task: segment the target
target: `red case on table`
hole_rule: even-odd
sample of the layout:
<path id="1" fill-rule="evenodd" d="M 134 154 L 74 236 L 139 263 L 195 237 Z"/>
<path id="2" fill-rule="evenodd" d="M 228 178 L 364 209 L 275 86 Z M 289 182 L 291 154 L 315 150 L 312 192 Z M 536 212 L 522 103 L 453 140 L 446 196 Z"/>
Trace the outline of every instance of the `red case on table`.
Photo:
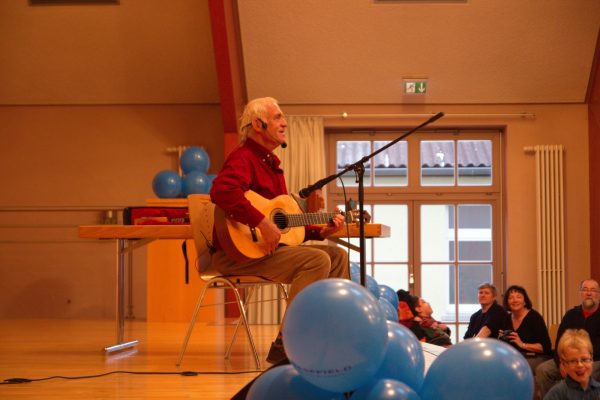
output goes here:
<path id="1" fill-rule="evenodd" d="M 123 211 L 123 223 L 126 225 L 152 225 L 185 224 L 190 224 L 188 207 L 159 207 L 141 206 L 139 207 L 126 207 Z"/>

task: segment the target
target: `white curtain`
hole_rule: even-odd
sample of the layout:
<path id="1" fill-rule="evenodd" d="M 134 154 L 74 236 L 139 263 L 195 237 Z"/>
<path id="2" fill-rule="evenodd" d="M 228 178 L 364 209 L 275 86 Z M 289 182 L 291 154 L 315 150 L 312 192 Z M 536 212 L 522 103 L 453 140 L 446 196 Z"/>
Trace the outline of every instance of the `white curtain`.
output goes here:
<path id="1" fill-rule="evenodd" d="M 325 160 L 324 137 L 323 119 L 320 117 L 298 116 L 288 116 L 287 119 L 288 124 L 287 133 L 287 142 L 288 146 L 285 150 L 279 147 L 273 152 L 281 159 L 289 193 L 296 193 L 304 187 L 317 181 L 325 176 Z"/>
<path id="2" fill-rule="evenodd" d="M 311 117 L 287 116 L 288 126 L 286 136 L 288 146 L 285 150 L 279 147 L 273 152 L 281 159 L 281 168 L 283 169 L 289 193 L 296 193 L 301 189 L 325 177 L 325 157 L 323 121 L 321 117 Z M 285 303 L 281 301 L 269 301 L 261 303 L 254 303 L 249 307 L 248 314 L 249 322 L 255 324 L 280 324 L 285 310 Z M 271 286 L 261 288 L 257 295 L 261 300 L 278 298 L 277 288 Z"/>

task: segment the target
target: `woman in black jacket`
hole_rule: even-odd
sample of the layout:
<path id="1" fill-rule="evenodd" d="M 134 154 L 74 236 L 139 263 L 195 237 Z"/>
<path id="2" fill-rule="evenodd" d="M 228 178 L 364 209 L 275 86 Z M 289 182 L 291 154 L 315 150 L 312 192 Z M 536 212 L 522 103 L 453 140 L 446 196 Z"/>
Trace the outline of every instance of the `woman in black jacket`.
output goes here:
<path id="1" fill-rule="evenodd" d="M 504 308 L 510 313 L 504 325 L 504 329 L 500 331 L 499 339 L 505 341 L 514 347 L 525 356 L 533 372 L 535 373 L 535 368 L 542 362 L 548 360 L 551 356 L 551 343 L 545 322 L 541 314 L 532 308 L 532 303 L 526 291 L 522 286 L 514 285 L 507 289 L 504 295 L 503 304 Z"/>

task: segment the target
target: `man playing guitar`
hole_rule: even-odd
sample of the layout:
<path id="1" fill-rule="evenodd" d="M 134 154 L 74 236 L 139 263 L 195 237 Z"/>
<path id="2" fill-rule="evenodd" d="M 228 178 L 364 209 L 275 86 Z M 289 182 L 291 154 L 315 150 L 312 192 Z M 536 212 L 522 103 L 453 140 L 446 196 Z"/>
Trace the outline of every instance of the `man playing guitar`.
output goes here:
<path id="1" fill-rule="evenodd" d="M 253 100 L 246 106 L 240 121 L 240 145 L 228 156 L 218 176 L 214 179 L 210 195 L 224 219 L 243 226 L 264 255 L 259 258 L 241 258 L 228 249 L 228 243 L 236 242 L 226 235 L 231 232 L 220 224 L 219 218 L 215 218 L 214 246 L 216 251 L 212 258 L 211 268 L 225 275 L 258 275 L 274 281 L 291 284 L 289 295 L 289 303 L 305 287 L 318 280 L 328 278 L 349 278 L 347 251 L 337 246 L 294 246 L 280 245 L 282 240 L 282 229 L 271 215 L 266 215 L 249 200 L 248 193 L 254 193 L 267 200 L 271 200 L 288 193 L 279 158 L 271 152 L 279 146 L 285 147 L 285 132 L 287 123 L 276 100 L 268 97 Z M 322 240 L 344 227 L 344 216 L 333 213 L 325 226 L 303 226 L 303 240 Z M 270 349 L 267 361 L 276 364 L 286 358 L 280 333 Z"/>

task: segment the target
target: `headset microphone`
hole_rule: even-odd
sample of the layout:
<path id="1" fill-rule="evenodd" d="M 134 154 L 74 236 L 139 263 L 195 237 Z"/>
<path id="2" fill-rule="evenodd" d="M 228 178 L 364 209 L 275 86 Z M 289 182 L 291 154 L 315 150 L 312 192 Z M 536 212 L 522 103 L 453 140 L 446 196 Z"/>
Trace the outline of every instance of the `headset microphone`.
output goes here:
<path id="1" fill-rule="evenodd" d="M 268 126 L 266 122 L 259 118 L 256 120 L 258 120 L 260 124 L 262 129 L 265 130 L 266 130 Z M 285 149 L 287 147 L 287 143 L 285 141 L 281 143 L 280 146 Z"/>

